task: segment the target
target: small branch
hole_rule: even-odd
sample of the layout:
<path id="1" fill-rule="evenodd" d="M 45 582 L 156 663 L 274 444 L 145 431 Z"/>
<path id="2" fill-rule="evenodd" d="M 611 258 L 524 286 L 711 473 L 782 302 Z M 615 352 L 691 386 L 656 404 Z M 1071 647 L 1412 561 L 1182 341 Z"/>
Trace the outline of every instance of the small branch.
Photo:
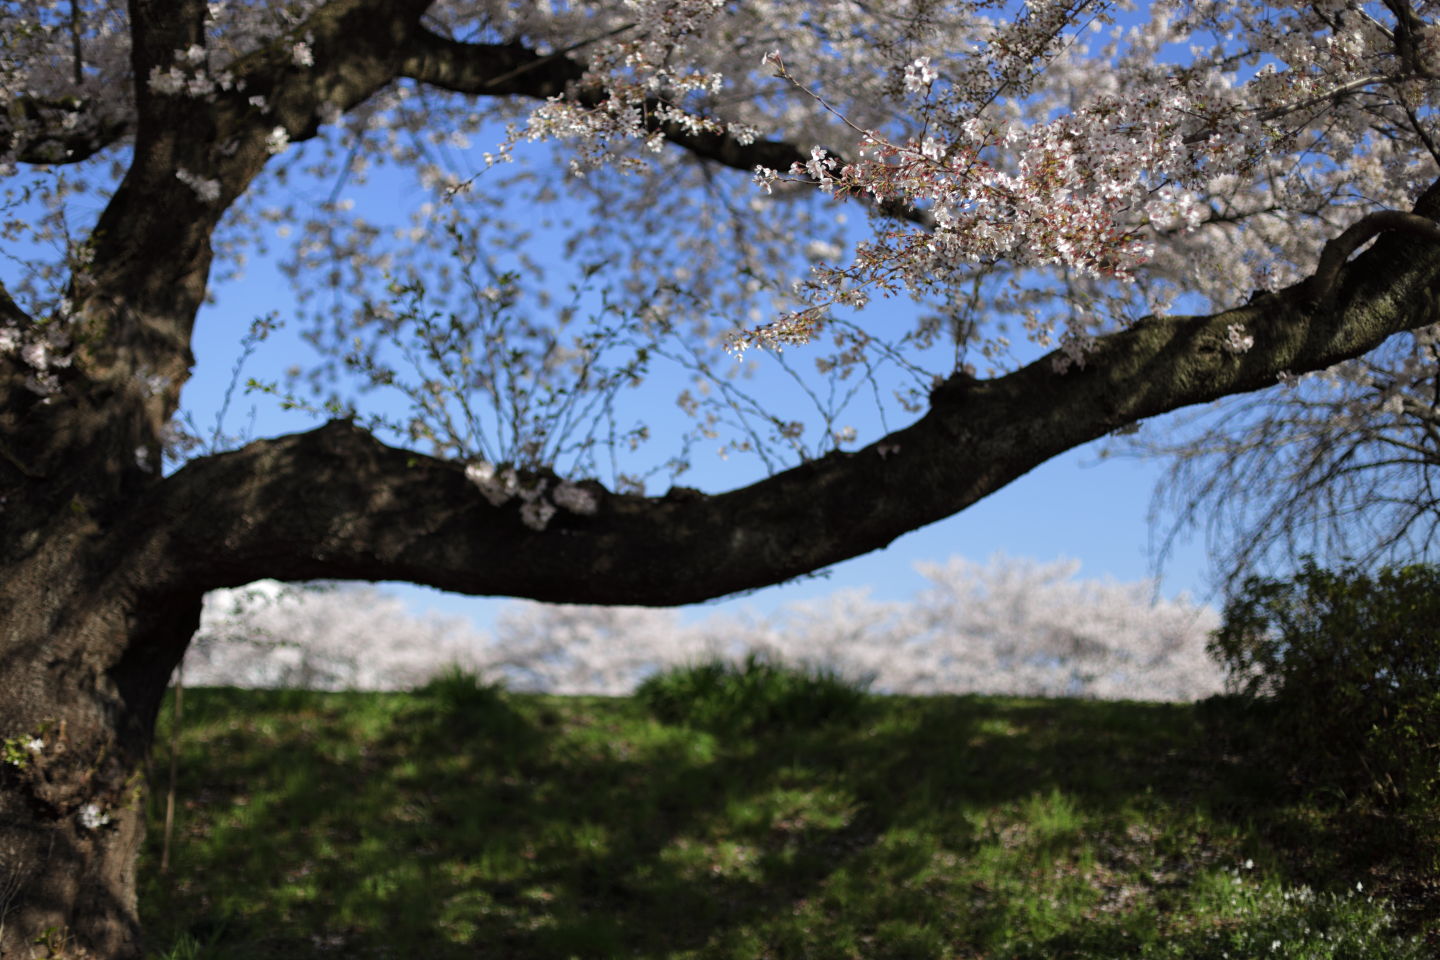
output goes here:
<path id="1" fill-rule="evenodd" d="M 0 282 L 0 319 L 7 320 L 18 326 L 24 326 L 31 322 L 31 318 L 17 305 L 2 282 Z"/>
<path id="2" fill-rule="evenodd" d="M 171 856 L 178 769 L 179 739 L 183 715 L 184 670 L 183 663 L 176 669 L 169 749 L 169 768 L 160 870 L 161 875 L 168 874 Z"/>
<path id="3" fill-rule="evenodd" d="M 609 94 L 599 85 L 575 86 L 584 78 L 585 66 L 564 55 L 575 47 L 542 56 L 517 44 L 489 45 L 454 41 L 423 29 L 410 39 L 398 74 L 452 92 L 485 96 L 520 96 L 541 99 L 562 95 L 582 107 L 593 108 L 607 100 Z M 759 166 L 783 171 L 810 158 L 807 151 L 788 141 L 761 140 L 745 143 L 728 134 L 687 129 L 679 123 L 659 121 L 656 116 L 664 101 L 652 96 L 643 103 L 647 129 L 661 133 L 669 141 L 694 156 L 751 174 Z M 927 228 L 932 224 L 928 213 L 894 201 L 873 203 L 886 216 L 911 221 Z M 577 47 L 596 42 L 601 36 L 582 41 Z"/>
<path id="4" fill-rule="evenodd" d="M 77 88 L 83 85 L 83 78 L 82 34 L 80 10 L 80 0 L 71 0 L 70 7 L 70 28 L 72 47 L 73 73 L 73 81 Z"/>
<path id="5" fill-rule="evenodd" d="M 1435 162 L 1440 168 L 1440 149 L 1432 138 L 1424 129 L 1416 113 L 1408 103 L 1402 101 L 1402 106 L 1413 130 Z"/>
<path id="6" fill-rule="evenodd" d="M 618 35 L 633 29 L 635 23 L 628 23 L 600 35 L 583 40 L 515 68 L 486 82 L 486 86 L 491 88 L 499 87 L 521 75 L 544 66 L 555 61 L 567 58 L 569 54 L 584 48 L 602 40 Z"/>
<path id="7" fill-rule="evenodd" d="M 4 442 L 0 440 L 0 457 L 10 464 L 24 476 L 30 479 L 45 479 L 46 475 L 32 470 L 15 455 Z"/>
<path id="8" fill-rule="evenodd" d="M 1403 78 L 1376 74 L 1356 78 L 1300 101 L 1263 110 L 1249 111 L 1249 118 L 1263 122 L 1269 122 L 1301 110 L 1332 100 L 1337 100 L 1350 93 L 1381 82 L 1397 82 Z M 1187 145 L 1192 145 L 1205 142 L 1216 132 L 1214 126 L 1207 126 L 1183 137 L 1182 142 Z"/>

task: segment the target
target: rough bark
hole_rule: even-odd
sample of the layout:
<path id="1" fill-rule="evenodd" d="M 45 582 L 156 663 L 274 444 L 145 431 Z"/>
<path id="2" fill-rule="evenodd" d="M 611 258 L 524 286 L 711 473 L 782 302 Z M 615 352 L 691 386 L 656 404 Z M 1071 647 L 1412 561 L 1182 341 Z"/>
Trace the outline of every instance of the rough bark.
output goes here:
<path id="1" fill-rule="evenodd" d="M 9 761 L 0 763 L 0 958 L 136 956 L 140 934 L 136 906 L 136 862 L 144 832 L 144 766 L 156 714 L 171 672 L 198 623 L 201 593 L 150 590 L 145 565 L 134 560 L 105 529 L 107 523 L 80 510 L 65 511 L 35 530 L 35 547 L 0 567 L 0 690 L 0 738 Z M 6 541 L 7 556 L 13 557 L 14 542 Z"/>

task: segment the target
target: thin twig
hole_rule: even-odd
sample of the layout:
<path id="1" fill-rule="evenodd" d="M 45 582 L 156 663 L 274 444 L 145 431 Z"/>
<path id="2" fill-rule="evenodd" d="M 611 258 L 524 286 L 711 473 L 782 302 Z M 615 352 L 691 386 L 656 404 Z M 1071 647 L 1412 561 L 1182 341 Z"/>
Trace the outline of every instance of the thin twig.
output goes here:
<path id="1" fill-rule="evenodd" d="M 183 664 L 177 668 L 169 748 L 169 770 L 160 872 L 164 876 L 169 870 L 173 831 L 178 763 L 178 742 L 183 714 L 183 693 L 184 685 Z"/>
<path id="2" fill-rule="evenodd" d="M 71 0 L 70 7 L 70 27 L 72 46 L 73 72 L 73 80 L 76 87 L 82 86 L 84 78 L 83 69 L 82 40 L 80 0 Z"/>
<path id="3" fill-rule="evenodd" d="M 596 36 L 585 39 L 532 61 L 486 81 L 485 88 L 493 88 L 555 61 L 566 57 L 571 53 L 598 42 L 621 34 L 634 28 L 636 24 L 631 22 Z"/>

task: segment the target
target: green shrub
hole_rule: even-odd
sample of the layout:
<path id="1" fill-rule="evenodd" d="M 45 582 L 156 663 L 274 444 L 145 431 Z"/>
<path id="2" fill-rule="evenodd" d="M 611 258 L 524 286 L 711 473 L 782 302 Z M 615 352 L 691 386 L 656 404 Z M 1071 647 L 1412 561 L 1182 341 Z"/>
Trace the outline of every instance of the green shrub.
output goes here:
<path id="1" fill-rule="evenodd" d="M 867 683 L 848 680 L 833 672 L 802 669 L 773 662 L 752 651 L 740 664 L 716 660 L 657 673 L 642 682 L 634 696 L 660 721 L 725 734 L 752 734 L 774 729 L 793 729 L 858 718 L 868 702 Z"/>
<path id="2" fill-rule="evenodd" d="M 450 664 L 434 674 L 422 685 L 415 688 L 414 693 L 420 700 L 433 702 L 454 710 L 487 710 L 503 699 L 503 690 L 498 684 L 488 683 L 476 672 L 456 664 Z"/>
<path id="3" fill-rule="evenodd" d="M 1422 820 L 1432 820 L 1440 804 L 1440 597 L 1440 566 L 1418 565 L 1385 569 L 1372 576 L 1358 569 L 1322 570 L 1307 558 L 1300 572 L 1288 580 L 1251 578 L 1226 606 L 1223 625 L 1212 637 L 1209 650 L 1227 670 L 1232 690 L 1261 708 L 1253 713 L 1268 725 L 1263 737 L 1273 752 L 1319 786 L 1332 786 L 1352 796 L 1357 790 Z"/>
<path id="4" fill-rule="evenodd" d="M 433 735 L 454 738 L 516 739 L 527 735 L 528 723 L 515 711 L 504 688 L 498 684 L 486 682 L 480 675 L 456 664 L 445 668 L 414 690 L 414 701 L 420 708 L 422 716 L 429 718 L 428 728 Z"/>

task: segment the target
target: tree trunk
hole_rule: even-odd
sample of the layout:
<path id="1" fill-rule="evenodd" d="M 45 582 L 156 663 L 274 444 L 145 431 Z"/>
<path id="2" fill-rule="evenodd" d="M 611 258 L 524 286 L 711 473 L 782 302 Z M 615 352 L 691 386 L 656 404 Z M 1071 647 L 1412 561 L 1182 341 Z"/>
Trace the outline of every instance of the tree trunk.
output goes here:
<path id="1" fill-rule="evenodd" d="M 144 771 L 155 719 L 169 676 L 198 622 L 202 594 L 147 591 L 141 571 L 105 547 L 96 524 L 77 511 L 31 536 L 29 555 L 8 557 L 0 570 L 0 732 L 4 760 L 0 762 L 0 958 L 132 958 L 140 955 L 135 866 L 144 833 Z"/>

